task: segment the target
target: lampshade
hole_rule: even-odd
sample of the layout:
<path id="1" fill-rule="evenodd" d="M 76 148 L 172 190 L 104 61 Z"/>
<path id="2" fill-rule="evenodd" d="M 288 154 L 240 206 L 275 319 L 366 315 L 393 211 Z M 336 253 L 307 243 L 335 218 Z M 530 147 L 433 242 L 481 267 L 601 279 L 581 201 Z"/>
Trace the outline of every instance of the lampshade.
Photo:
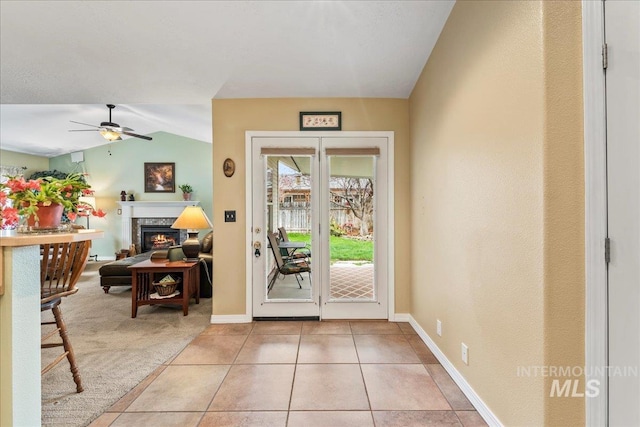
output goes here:
<path id="1" fill-rule="evenodd" d="M 121 138 L 119 133 L 108 129 L 101 129 L 99 132 L 106 140 L 111 141 L 120 140 L 123 138 Z"/>
<path id="2" fill-rule="evenodd" d="M 183 229 L 187 229 L 188 238 L 182 243 L 182 249 L 185 256 L 185 261 L 190 262 L 195 262 L 199 261 L 200 243 L 197 237 L 198 233 L 193 230 L 212 228 L 212 224 L 201 207 L 197 206 L 187 206 L 170 228 Z"/>
<path id="3" fill-rule="evenodd" d="M 187 206 L 170 228 L 181 229 L 191 229 L 195 230 L 212 228 L 212 224 L 201 207 L 197 206 Z"/>

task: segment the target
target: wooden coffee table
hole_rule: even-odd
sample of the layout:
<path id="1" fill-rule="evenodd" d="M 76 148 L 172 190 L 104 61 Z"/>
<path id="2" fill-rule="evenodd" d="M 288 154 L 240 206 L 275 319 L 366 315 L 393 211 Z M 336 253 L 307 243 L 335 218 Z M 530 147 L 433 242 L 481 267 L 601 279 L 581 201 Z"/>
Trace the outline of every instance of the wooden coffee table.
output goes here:
<path id="1" fill-rule="evenodd" d="M 128 267 L 132 273 L 132 318 L 136 317 L 138 307 L 143 305 L 170 304 L 182 305 L 184 317 L 188 315 L 188 309 L 190 298 L 193 296 L 196 300 L 196 304 L 199 304 L 200 286 L 200 269 L 197 262 L 171 261 L 159 259 L 161 260 L 146 260 L 142 262 L 134 264 Z M 149 296 L 156 292 L 153 285 L 155 273 L 162 273 L 157 276 L 165 277 L 164 275 L 172 273 L 182 273 L 182 281 L 177 288 L 181 293 L 175 297 L 156 299 Z"/>

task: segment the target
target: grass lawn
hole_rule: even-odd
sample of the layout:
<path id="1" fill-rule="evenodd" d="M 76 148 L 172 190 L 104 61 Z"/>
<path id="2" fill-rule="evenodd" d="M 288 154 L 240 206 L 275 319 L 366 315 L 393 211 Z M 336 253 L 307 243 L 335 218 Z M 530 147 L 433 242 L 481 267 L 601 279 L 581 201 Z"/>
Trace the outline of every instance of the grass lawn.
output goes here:
<path id="1" fill-rule="evenodd" d="M 334 236 L 330 236 L 330 248 L 331 262 L 340 261 L 373 261 L 373 241 L 363 241 Z M 289 241 L 301 241 L 310 244 L 310 234 L 300 233 L 294 233 L 292 232 L 288 233 Z"/>

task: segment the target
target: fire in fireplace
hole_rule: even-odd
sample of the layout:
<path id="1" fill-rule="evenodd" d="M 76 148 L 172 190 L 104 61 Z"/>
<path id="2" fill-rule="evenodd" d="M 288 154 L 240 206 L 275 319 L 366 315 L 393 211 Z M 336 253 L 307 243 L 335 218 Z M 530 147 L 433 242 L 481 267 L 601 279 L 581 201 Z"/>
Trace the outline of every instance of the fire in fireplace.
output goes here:
<path id="1" fill-rule="evenodd" d="M 173 229 L 167 226 L 163 226 L 153 225 L 151 226 L 141 225 L 141 244 L 142 252 L 169 248 L 170 246 L 179 245 L 180 243 L 180 230 Z"/>

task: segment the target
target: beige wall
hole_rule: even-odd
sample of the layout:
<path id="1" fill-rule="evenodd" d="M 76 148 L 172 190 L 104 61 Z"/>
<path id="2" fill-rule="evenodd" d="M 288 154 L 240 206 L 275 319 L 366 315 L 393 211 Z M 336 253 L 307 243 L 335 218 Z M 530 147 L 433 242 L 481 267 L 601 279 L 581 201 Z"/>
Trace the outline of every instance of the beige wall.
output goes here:
<path id="1" fill-rule="evenodd" d="M 544 181 L 544 277 L 545 364 L 552 366 L 585 366 L 585 242 L 584 137 L 583 133 L 582 26 L 580 2 L 544 1 L 543 6 L 545 43 L 545 92 Z M 579 398 L 546 398 L 545 403 L 545 424 L 562 426 L 584 424 L 585 401 Z M 549 396 L 552 378 L 546 378 L 545 396 Z M 583 389 L 585 378 L 579 378 Z"/>
<path id="2" fill-rule="evenodd" d="M 551 378 L 518 376 L 518 367 L 550 365 L 584 366 L 584 281 L 582 112 L 580 2 L 482 2 L 457 2 L 410 98 L 413 255 L 411 277 L 412 315 L 504 425 L 575 425 L 584 423 L 584 400 L 577 398 L 548 398 Z M 469 345 L 469 366 L 461 362 L 461 342 Z M 443 322 L 442 338 L 435 333 L 436 318 Z"/>
<path id="3" fill-rule="evenodd" d="M 259 131 L 277 130 L 288 131 L 299 131 L 299 111 L 342 111 L 343 131 L 395 131 L 395 242 L 396 248 L 395 283 L 396 313 L 408 313 L 410 306 L 409 271 L 409 248 L 407 243 L 410 239 L 409 218 L 409 150 L 408 101 L 399 99 L 313 98 L 293 98 L 289 99 L 214 99 L 212 103 L 213 115 L 213 187 L 214 263 L 213 281 L 214 287 L 213 311 L 214 315 L 234 315 L 245 314 L 245 259 L 248 248 L 244 242 L 247 224 L 245 214 L 245 132 L 250 130 Z M 223 160 L 228 157 L 236 162 L 236 174 L 230 178 L 225 177 L 222 170 Z M 224 210 L 237 210 L 237 223 L 224 223 Z"/>

